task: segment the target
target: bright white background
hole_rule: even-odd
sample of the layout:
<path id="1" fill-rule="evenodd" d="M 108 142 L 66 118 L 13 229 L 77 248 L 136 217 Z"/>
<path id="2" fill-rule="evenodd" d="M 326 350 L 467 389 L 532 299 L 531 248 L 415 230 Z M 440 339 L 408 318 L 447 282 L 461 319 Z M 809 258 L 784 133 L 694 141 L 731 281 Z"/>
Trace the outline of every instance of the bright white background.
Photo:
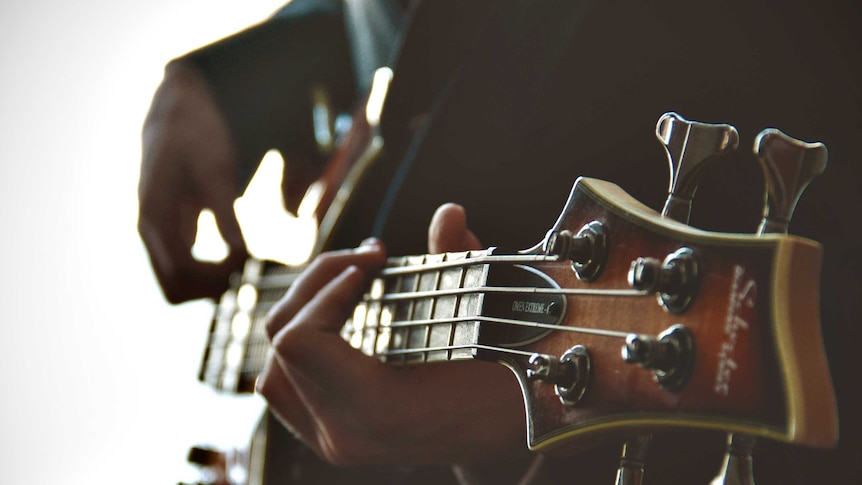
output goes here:
<path id="1" fill-rule="evenodd" d="M 206 302 L 169 307 L 158 290 L 136 231 L 136 192 L 140 147 L 140 126 L 166 60 L 267 17 L 282 0 L 80 0 L 75 2 L 7 0 L 0 4 L 0 241 L 0 302 L 2 306 L 0 345 L 0 484 L 169 484 L 193 479 L 183 461 L 190 443 L 241 440 L 249 433 L 260 404 L 258 398 L 226 400 L 195 382 L 211 309 Z"/>

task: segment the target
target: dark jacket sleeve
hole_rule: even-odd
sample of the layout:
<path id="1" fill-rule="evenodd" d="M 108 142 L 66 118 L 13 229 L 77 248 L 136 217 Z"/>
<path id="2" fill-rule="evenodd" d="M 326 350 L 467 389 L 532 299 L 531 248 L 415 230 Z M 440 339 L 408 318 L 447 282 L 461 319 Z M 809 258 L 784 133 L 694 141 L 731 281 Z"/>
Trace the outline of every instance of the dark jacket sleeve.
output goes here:
<path id="1" fill-rule="evenodd" d="M 270 149 L 279 149 L 288 163 L 321 163 L 314 141 L 311 114 L 311 89 L 315 84 L 324 87 L 328 92 L 337 111 L 348 110 L 355 95 L 354 80 L 345 32 L 341 0 L 295 0 L 279 11 L 269 20 L 188 54 L 183 59 L 201 72 L 211 88 L 218 104 L 226 118 L 235 141 L 239 159 L 238 178 L 244 186 L 252 175 L 264 153 Z"/>

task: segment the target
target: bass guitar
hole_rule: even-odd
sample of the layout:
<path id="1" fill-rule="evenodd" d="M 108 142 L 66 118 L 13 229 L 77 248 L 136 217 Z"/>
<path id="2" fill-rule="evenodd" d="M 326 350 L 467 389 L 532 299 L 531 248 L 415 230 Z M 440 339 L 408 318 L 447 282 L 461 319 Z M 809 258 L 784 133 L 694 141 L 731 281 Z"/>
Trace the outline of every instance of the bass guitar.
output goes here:
<path id="1" fill-rule="evenodd" d="M 785 234 L 798 199 L 807 184 L 826 167 L 826 147 L 797 141 L 776 130 L 764 130 L 754 148 L 768 179 L 765 215 L 757 235 L 706 232 L 686 225 L 695 189 L 708 164 L 735 148 L 739 137 L 732 126 L 691 122 L 669 112 L 658 121 L 657 135 L 668 151 L 671 171 L 668 200 L 661 214 L 643 205 L 610 182 L 579 177 L 558 220 L 538 245 L 520 252 L 504 252 L 494 248 L 478 251 L 392 258 L 344 327 L 341 335 L 358 350 L 395 366 L 468 359 L 494 360 L 510 368 L 519 379 L 527 411 L 527 443 L 533 451 L 586 446 L 598 437 L 627 440 L 628 453 L 642 453 L 650 433 L 672 429 L 710 429 L 731 433 L 731 444 L 762 438 L 816 447 L 831 447 L 837 443 L 837 410 L 819 321 L 819 276 L 822 249 L 816 242 Z M 268 347 L 262 324 L 269 308 L 293 281 L 293 271 L 258 261 L 250 265 L 220 305 L 216 317 L 245 348 L 239 366 L 220 365 L 218 373 L 205 366 L 202 378 L 234 391 L 247 391 L 262 369 Z M 643 465 L 623 456 L 617 483 L 639 484 Z M 730 455 L 717 483 L 737 483 L 728 473 L 751 475 Z M 229 362 L 230 345 L 211 337 L 205 365 L 217 351 Z"/>

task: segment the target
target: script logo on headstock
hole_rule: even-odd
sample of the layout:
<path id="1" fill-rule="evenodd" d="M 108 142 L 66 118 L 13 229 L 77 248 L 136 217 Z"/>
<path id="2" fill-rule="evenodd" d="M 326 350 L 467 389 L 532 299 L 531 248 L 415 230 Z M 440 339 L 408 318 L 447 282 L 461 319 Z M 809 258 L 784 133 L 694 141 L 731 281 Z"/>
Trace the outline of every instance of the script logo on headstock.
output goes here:
<path id="1" fill-rule="evenodd" d="M 724 328 L 725 340 L 721 346 L 715 382 L 713 390 L 719 395 L 728 396 L 730 388 L 732 373 L 738 367 L 734 357 L 735 350 L 740 337 L 740 331 L 749 329 L 748 317 L 754 307 L 757 294 L 757 285 L 753 279 L 743 280 L 745 269 L 737 264 L 734 269 L 727 315 Z"/>

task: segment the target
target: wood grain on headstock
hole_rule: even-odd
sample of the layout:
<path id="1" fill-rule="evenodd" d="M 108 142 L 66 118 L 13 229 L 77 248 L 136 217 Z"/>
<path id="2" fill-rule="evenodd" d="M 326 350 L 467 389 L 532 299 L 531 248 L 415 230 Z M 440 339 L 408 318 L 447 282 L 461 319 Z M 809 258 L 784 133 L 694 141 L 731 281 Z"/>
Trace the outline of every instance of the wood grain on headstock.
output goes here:
<path id="1" fill-rule="evenodd" d="M 558 357 L 575 345 L 586 345 L 592 358 L 592 378 L 583 400 L 571 408 L 561 404 L 552 385 L 526 380 L 521 359 L 504 357 L 501 361 L 514 369 L 522 385 L 528 412 L 528 441 L 531 448 L 541 449 L 606 433 L 693 427 L 739 432 L 814 446 L 833 446 L 837 439 L 836 405 L 820 332 L 818 298 L 821 249 L 817 243 L 791 236 L 762 236 L 707 233 L 663 218 L 612 184 L 592 179 L 579 179 L 555 228 L 574 231 L 592 220 L 600 220 L 608 231 L 610 247 L 605 268 L 595 282 L 581 282 L 566 262 L 542 263 L 534 265 L 566 288 L 609 289 L 627 288 L 627 273 L 632 261 L 644 255 L 661 259 L 683 246 L 694 249 L 698 256 L 701 277 L 697 294 L 688 310 L 676 315 L 666 312 L 652 296 L 569 296 L 564 325 L 656 336 L 673 324 L 682 324 L 691 331 L 696 351 L 693 372 L 687 384 L 677 392 L 662 389 L 654 380 L 651 371 L 624 362 L 620 354 L 623 338 L 557 331 L 524 349 Z"/>

